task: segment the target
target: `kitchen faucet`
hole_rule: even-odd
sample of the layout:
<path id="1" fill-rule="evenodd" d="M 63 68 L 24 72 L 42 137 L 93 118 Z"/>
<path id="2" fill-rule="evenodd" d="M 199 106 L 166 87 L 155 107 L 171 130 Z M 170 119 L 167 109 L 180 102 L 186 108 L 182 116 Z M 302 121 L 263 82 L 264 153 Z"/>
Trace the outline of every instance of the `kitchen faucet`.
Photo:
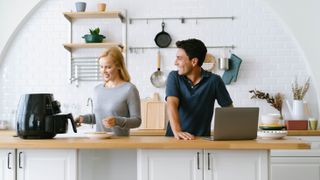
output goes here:
<path id="1" fill-rule="evenodd" d="M 87 106 L 91 105 L 90 106 L 91 111 L 91 115 L 89 116 L 91 124 L 92 129 L 93 127 L 93 118 L 92 120 L 93 112 L 93 102 L 92 98 L 88 98 L 87 101 Z"/>

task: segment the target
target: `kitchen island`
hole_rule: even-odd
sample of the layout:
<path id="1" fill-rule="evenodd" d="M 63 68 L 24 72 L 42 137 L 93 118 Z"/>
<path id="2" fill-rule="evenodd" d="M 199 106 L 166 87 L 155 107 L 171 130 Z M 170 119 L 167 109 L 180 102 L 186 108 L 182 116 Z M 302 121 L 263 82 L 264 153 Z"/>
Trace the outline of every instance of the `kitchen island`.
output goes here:
<path id="1" fill-rule="evenodd" d="M 309 145 L 299 140 L 263 140 L 263 139 L 239 141 L 210 141 L 200 137 L 198 137 L 194 140 L 189 141 L 177 140 L 171 137 L 159 136 L 137 136 L 121 137 L 115 136 L 108 139 L 88 139 L 84 134 L 74 135 L 58 135 L 52 139 L 31 139 L 27 140 L 16 137 L 9 133 L 5 135 L 0 135 L 0 148 L 25 148 L 60 149 L 194 149 L 198 148 L 213 149 L 231 149 L 258 150 L 281 149 L 307 149 L 311 147 Z"/>
<path id="2" fill-rule="evenodd" d="M 165 130 L 163 129 L 135 129 L 131 131 L 131 135 L 138 136 L 164 136 L 165 134 Z M 320 130 L 289 130 L 286 132 L 288 132 L 287 136 L 320 136 Z M 210 133 L 213 134 L 213 131 Z"/>
<path id="3" fill-rule="evenodd" d="M 262 179 L 266 180 L 270 179 L 270 149 L 309 149 L 310 145 L 298 139 L 266 140 L 259 139 L 255 140 L 239 141 L 209 141 L 199 137 L 195 140 L 189 141 L 177 140 L 171 137 L 157 136 L 146 136 L 112 137 L 109 139 L 89 139 L 82 134 L 76 135 L 58 135 L 55 139 L 37 140 L 26 140 L 15 137 L 13 132 L 0 132 L 0 143 L 2 166 L 0 164 L 0 171 L 6 172 L 1 174 L 10 174 L 10 172 L 15 170 L 18 172 L 11 172 L 12 175 L 17 174 L 17 178 L 11 179 L 48 179 L 48 174 L 57 173 L 61 173 L 61 179 L 75 180 L 98 179 L 136 179 L 140 180 L 181 179 L 235 179 Z M 4 179 L 11 180 L 9 177 Z"/>

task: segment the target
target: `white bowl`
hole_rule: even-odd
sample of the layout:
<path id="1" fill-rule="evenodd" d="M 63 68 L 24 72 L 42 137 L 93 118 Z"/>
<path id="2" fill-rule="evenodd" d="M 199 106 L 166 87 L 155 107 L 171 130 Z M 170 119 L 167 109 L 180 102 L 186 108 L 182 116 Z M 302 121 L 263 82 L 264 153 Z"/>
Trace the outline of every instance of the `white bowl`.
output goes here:
<path id="1" fill-rule="evenodd" d="M 257 136 L 263 139 L 280 139 L 286 136 L 287 135 L 287 131 L 275 130 L 266 130 L 264 131 L 258 131 Z"/>
<path id="2" fill-rule="evenodd" d="M 264 124 L 278 124 L 280 119 L 280 115 L 278 114 L 264 114 L 266 115 L 261 115 L 261 123 Z"/>
<path id="3" fill-rule="evenodd" d="M 85 133 L 86 136 L 91 139 L 104 139 L 109 138 L 114 134 L 107 132 L 89 132 Z"/>

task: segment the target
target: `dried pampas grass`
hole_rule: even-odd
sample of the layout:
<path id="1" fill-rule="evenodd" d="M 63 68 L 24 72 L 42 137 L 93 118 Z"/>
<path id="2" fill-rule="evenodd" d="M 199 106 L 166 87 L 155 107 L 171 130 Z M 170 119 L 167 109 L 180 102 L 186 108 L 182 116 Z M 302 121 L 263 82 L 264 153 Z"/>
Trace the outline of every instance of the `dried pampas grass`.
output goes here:
<path id="1" fill-rule="evenodd" d="M 299 86 L 299 85 L 297 81 L 297 79 L 296 77 L 294 83 L 293 81 L 291 88 L 292 86 L 293 99 L 296 100 L 303 100 L 304 97 L 310 86 L 310 77 L 308 77 L 305 83 L 303 84 L 305 85 Z"/>
<path id="2" fill-rule="evenodd" d="M 274 97 L 269 95 L 269 93 L 266 93 L 262 91 L 256 90 L 251 90 L 248 92 L 253 93 L 253 97 L 252 95 L 251 99 L 264 99 L 273 107 L 278 110 L 280 115 L 280 119 L 283 119 L 282 110 L 283 98 L 285 97 L 282 94 L 278 93 L 276 93 L 276 95 Z"/>

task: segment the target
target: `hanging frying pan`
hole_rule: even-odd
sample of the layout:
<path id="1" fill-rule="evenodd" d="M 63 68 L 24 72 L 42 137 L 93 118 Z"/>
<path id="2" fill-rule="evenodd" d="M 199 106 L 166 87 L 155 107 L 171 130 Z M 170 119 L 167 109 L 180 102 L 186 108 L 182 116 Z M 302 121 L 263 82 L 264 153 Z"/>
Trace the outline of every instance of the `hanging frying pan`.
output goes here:
<path id="1" fill-rule="evenodd" d="M 152 74 L 150 78 L 151 82 L 154 87 L 159 88 L 164 87 L 166 82 L 166 77 L 164 73 L 160 70 L 161 60 L 160 53 L 158 50 L 157 57 L 157 70 Z"/>
<path id="2" fill-rule="evenodd" d="M 157 34 L 154 40 L 157 46 L 161 48 L 165 48 L 169 46 L 171 42 L 172 39 L 171 39 L 170 35 L 166 32 L 164 30 L 165 24 L 166 23 L 162 22 L 162 31 Z"/>

